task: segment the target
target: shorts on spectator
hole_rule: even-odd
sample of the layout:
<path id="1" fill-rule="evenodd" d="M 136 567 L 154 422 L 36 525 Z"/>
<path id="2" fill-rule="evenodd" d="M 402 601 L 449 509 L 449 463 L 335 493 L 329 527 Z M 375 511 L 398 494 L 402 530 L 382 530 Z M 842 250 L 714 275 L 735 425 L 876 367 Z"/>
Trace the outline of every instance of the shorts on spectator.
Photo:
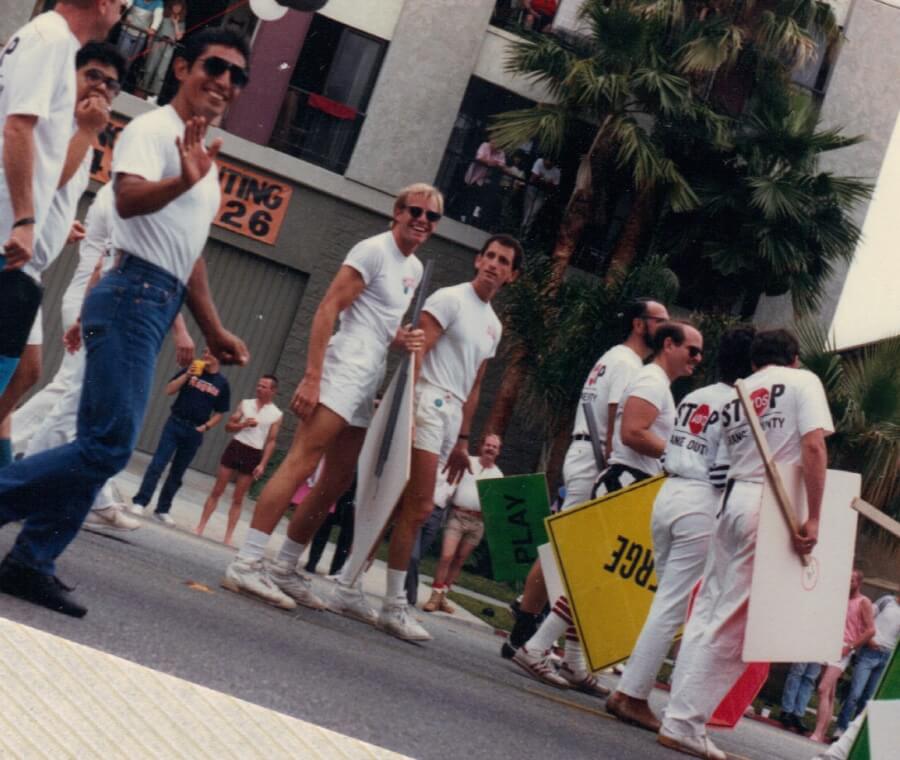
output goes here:
<path id="1" fill-rule="evenodd" d="M 386 370 L 385 347 L 372 345 L 376 339 L 338 332 L 330 340 L 326 350 L 320 386 L 319 402 L 343 418 L 350 426 L 368 428 L 374 413 L 374 398 L 384 379 Z"/>
<path id="2" fill-rule="evenodd" d="M 457 507 L 452 507 L 444 531 L 445 535 L 457 535 L 459 543 L 465 543 L 476 545 L 482 541 L 485 529 L 484 522 L 480 512 L 475 512 L 461 509 Z"/>
<path id="3" fill-rule="evenodd" d="M 462 402 L 452 394 L 420 378 L 416 385 L 414 406 L 415 432 L 414 448 L 426 451 L 438 455 L 440 461 L 445 462 L 457 440 L 462 418 Z"/>
<path id="4" fill-rule="evenodd" d="M 236 440 L 232 440 L 224 451 L 220 461 L 221 466 L 229 469 L 236 470 L 240 473 L 247 475 L 252 475 L 254 470 L 260 463 L 262 459 L 262 450 L 253 448 Z"/>
<path id="5" fill-rule="evenodd" d="M 852 649 L 848 654 L 842 657 L 839 661 L 835 662 L 828 662 L 825 664 L 829 667 L 837 668 L 843 673 L 849 665 L 854 653 Z"/>

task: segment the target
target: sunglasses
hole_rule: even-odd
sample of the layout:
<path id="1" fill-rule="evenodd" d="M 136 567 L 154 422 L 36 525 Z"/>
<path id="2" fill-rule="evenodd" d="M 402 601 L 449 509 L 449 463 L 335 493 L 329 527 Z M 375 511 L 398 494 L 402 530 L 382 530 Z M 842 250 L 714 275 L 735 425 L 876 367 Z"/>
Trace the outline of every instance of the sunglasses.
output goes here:
<path id="1" fill-rule="evenodd" d="M 247 69 L 232 63 L 218 56 L 210 56 L 201 61 L 205 74 L 213 78 L 217 78 L 227 71 L 230 75 L 230 80 L 232 85 L 239 88 L 243 88 L 249 81 L 249 72 Z"/>
<path id="2" fill-rule="evenodd" d="M 702 356 L 702 349 L 695 346 L 688 346 L 688 351 L 690 358 L 697 358 Z"/>
<path id="3" fill-rule="evenodd" d="M 121 83 L 117 78 L 106 76 L 100 69 L 90 68 L 84 71 L 85 78 L 92 84 L 96 85 L 102 83 L 109 94 L 114 97 L 121 91 L 122 87 Z"/>
<path id="4" fill-rule="evenodd" d="M 434 211 L 428 210 L 418 206 L 406 206 L 406 207 L 413 219 L 418 219 L 424 214 L 427 220 L 432 223 L 436 223 L 442 218 L 442 214 Z"/>

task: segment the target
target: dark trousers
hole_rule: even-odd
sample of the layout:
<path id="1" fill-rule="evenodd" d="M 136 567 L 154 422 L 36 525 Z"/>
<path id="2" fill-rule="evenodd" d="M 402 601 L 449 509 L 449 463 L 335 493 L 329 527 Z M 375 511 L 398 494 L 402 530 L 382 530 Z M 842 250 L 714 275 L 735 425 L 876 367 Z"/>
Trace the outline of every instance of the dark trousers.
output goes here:
<path id="1" fill-rule="evenodd" d="M 448 510 L 444 508 L 435 507 L 428 519 L 419 531 L 410 561 L 406 581 L 406 592 L 409 605 L 415 605 L 417 601 L 417 594 L 419 579 L 418 567 L 420 559 L 429 551 L 442 527 Z"/>
<path id="2" fill-rule="evenodd" d="M 192 422 L 173 416 L 169 417 L 163 429 L 157 448 L 144 476 L 139 490 L 133 499 L 134 503 L 144 506 L 148 505 L 152 499 L 156 486 L 170 459 L 172 463 L 160 494 L 156 510 L 157 513 L 169 513 L 174 496 L 182 484 L 183 476 L 193 459 L 202 443 L 203 435 Z"/>
<path id="3" fill-rule="evenodd" d="M 354 509 L 352 501 L 338 502 L 334 512 L 329 513 L 325 521 L 313 537 L 310 547 L 309 557 L 305 568 L 307 572 L 314 573 L 330 536 L 332 529 L 336 524 L 340 529 L 336 546 L 329 569 L 329 574 L 334 575 L 340 571 L 350 551 L 353 542 L 354 522 Z"/>

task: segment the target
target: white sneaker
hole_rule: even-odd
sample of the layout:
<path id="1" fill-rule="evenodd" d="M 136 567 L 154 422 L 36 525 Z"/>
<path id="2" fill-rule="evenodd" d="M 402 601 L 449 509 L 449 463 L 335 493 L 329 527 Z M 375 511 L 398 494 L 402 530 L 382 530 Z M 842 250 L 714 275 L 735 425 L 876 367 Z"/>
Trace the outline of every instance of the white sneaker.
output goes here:
<path id="1" fill-rule="evenodd" d="M 657 736 L 657 742 L 666 747 L 690 755 L 708 760 L 728 760 L 728 755 L 717 747 L 708 736 L 697 737 L 679 736 L 667 732 L 662 728 Z"/>
<path id="2" fill-rule="evenodd" d="M 602 698 L 609 696 L 611 690 L 601 684 L 593 674 L 587 671 L 577 671 L 571 668 L 568 663 L 563 662 L 558 672 L 559 675 L 574 689 L 590 695 Z"/>
<path id="3" fill-rule="evenodd" d="M 355 619 L 371 625 L 376 625 L 378 617 L 374 610 L 369 604 L 364 593 L 361 588 L 346 586 L 338 582 L 335 586 L 333 593 L 328 602 L 327 609 L 337 614 Z"/>
<path id="4" fill-rule="evenodd" d="M 420 625 L 410 613 L 408 605 L 405 600 L 401 603 L 385 601 L 377 621 L 376 626 L 385 632 L 407 641 L 430 641 L 432 637 L 425 628 Z"/>
<path id="5" fill-rule="evenodd" d="M 557 673 L 554 668 L 549 665 L 544 654 L 538 654 L 529 652 L 524 644 L 516 652 L 511 661 L 516 664 L 536 679 L 559 688 L 567 689 L 571 686 L 568 681 Z"/>
<path id="6" fill-rule="evenodd" d="M 275 561 L 268 564 L 268 573 L 270 578 L 279 589 L 299 603 L 312 609 L 323 610 L 327 606 L 323 600 L 313 592 L 311 577 L 291 567 L 289 563 Z"/>
<path id="7" fill-rule="evenodd" d="M 268 575 L 263 560 L 244 560 L 237 558 L 228 566 L 224 577 L 220 583 L 223 588 L 236 593 L 244 593 L 259 598 L 267 603 L 282 609 L 291 610 L 296 609 L 296 602 L 280 590 Z"/>
<path id="8" fill-rule="evenodd" d="M 176 527 L 176 521 L 172 518 L 170 514 L 164 513 L 154 512 L 153 515 L 154 519 L 167 526 L 168 527 Z"/>
<path id="9" fill-rule="evenodd" d="M 145 510 L 144 506 L 133 502 L 126 502 L 125 509 L 132 514 L 139 516 L 143 516 Z"/>
<path id="10" fill-rule="evenodd" d="M 140 527 L 140 522 L 124 514 L 124 505 L 111 505 L 102 509 L 92 509 L 86 517 L 84 523 L 91 526 L 100 527 L 110 529 L 127 531 L 134 530 Z"/>

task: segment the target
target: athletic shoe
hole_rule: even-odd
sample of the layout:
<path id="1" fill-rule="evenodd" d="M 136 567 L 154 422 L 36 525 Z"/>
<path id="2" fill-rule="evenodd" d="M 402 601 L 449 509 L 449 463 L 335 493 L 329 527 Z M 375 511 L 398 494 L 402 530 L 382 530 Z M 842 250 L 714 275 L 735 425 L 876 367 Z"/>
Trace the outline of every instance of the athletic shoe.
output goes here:
<path id="1" fill-rule="evenodd" d="M 244 593 L 258 598 L 271 605 L 287 610 L 292 610 L 296 608 L 296 602 L 280 590 L 268 575 L 263 560 L 247 560 L 236 558 L 228 567 L 224 577 L 221 582 L 221 586 L 227 590 L 237 593 Z"/>
<path id="2" fill-rule="evenodd" d="M 110 529 L 127 531 L 134 530 L 140 527 L 140 522 L 124 514 L 124 505 L 111 505 L 102 509 L 91 510 L 86 517 L 84 523 L 85 525 Z"/>
<path id="3" fill-rule="evenodd" d="M 512 662 L 516 664 L 534 678 L 558 688 L 566 689 L 570 688 L 569 682 L 558 674 L 548 663 L 544 654 L 531 654 L 524 644 L 517 650 L 512 658 Z"/>
<path id="4" fill-rule="evenodd" d="M 677 736 L 668 733 L 661 729 L 657 737 L 657 742 L 666 747 L 690 755 L 708 760 L 728 760 L 728 755 L 717 747 L 708 736 L 696 737 Z"/>
<path id="5" fill-rule="evenodd" d="M 324 610 L 327 606 L 323 600 L 312 591 L 312 582 L 309 576 L 296 570 L 289 562 L 274 561 L 268 564 L 268 575 L 278 588 L 300 604 L 315 610 Z"/>
<path id="6" fill-rule="evenodd" d="M 0 564 L 0 591 L 59 613 L 78 618 L 83 617 L 88 610 L 70 595 L 71 589 L 53 575 L 44 575 L 8 556 Z"/>
<path id="7" fill-rule="evenodd" d="M 654 733 L 658 733 L 661 727 L 660 721 L 651 710 L 647 701 L 629 697 L 622 693 L 617 691 L 611 697 L 607 699 L 605 707 L 607 712 L 623 722 L 645 729 Z"/>
<path id="8" fill-rule="evenodd" d="M 500 652 L 502 657 L 505 659 L 511 659 L 514 657 L 516 650 L 507 640 L 503 642 Z"/>
<path id="9" fill-rule="evenodd" d="M 574 689 L 592 696 L 603 698 L 609 696 L 611 690 L 601 684 L 595 676 L 587 671 L 579 673 L 575 672 L 567 663 L 563 662 L 558 674 Z"/>
<path id="10" fill-rule="evenodd" d="M 441 602 L 443 594 L 440 590 L 433 588 L 429 598 L 422 608 L 424 612 L 432 613 L 441 609 Z"/>
<path id="11" fill-rule="evenodd" d="M 168 527 L 176 527 L 176 521 L 171 517 L 169 513 L 154 512 L 153 515 L 154 519 L 167 526 Z"/>
<path id="12" fill-rule="evenodd" d="M 139 516 L 143 516 L 145 512 L 145 507 L 132 501 L 131 503 L 126 503 L 125 509 L 132 514 Z"/>
<path id="13" fill-rule="evenodd" d="M 332 612 L 347 617 L 372 625 L 376 625 L 379 616 L 369 604 L 364 593 L 361 588 L 346 586 L 338 581 L 335 585 L 333 593 L 327 604 L 327 609 Z"/>
<path id="14" fill-rule="evenodd" d="M 441 596 L 439 610 L 447 614 L 454 614 L 457 608 L 451 604 L 447 598 L 447 592 L 443 592 Z"/>
<path id="15" fill-rule="evenodd" d="M 376 626 L 385 632 L 407 641 L 430 641 L 432 637 L 425 628 L 420 625 L 410 613 L 408 605 L 404 603 L 385 603 L 377 620 Z"/>

